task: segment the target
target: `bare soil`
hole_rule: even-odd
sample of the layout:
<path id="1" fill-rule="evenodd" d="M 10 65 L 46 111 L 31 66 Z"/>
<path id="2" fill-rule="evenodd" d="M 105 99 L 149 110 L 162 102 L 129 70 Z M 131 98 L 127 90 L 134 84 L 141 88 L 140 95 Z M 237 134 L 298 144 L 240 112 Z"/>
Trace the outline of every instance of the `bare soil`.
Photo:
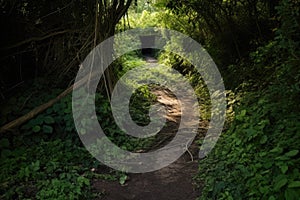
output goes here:
<path id="1" fill-rule="evenodd" d="M 168 166 L 157 171 L 139 174 L 128 174 L 128 179 L 124 185 L 122 185 L 117 181 L 95 180 L 93 182 L 93 188 L 97 191 L 103 193 L 99 199 L 112 200 L 194 200 L 200 196 L 201 192 L 193 179 L 197 174 L 198 168 L 198 146 L 194 141 L 189 148 L 190 149 L 175 162 Z M 168 90 L 161 88 L 156 88 L 152 91 L 157 97 L 157 101 L 160 103 L 165 105 L 168 111 L 167 117 L 167 127 L 163 129 L 160 133 L 164 136 L 161 143 L 153 148 L 159 148 L 171 139 L 176 133 L 181 114 L 180 104 L 174 95 Z M 205 134 L 206 130 L 206 123 L 200 122 L 199 136 Z"/>

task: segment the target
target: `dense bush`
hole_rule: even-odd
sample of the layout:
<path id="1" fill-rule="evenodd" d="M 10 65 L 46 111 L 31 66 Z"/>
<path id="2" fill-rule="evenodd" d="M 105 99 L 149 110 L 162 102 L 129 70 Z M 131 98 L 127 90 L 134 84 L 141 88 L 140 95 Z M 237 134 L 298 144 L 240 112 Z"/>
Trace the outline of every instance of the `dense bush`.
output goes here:
<path id="1" fill-rule="evenodd" d="M 277 9 L 282 26 L 277 30 L 277 38 L 251 54 L 251 61 L 246 72 L 248 79 L 244 80 L 240 88 L 243 95 L 241 101 L 236 106 L 236 114 L 232 125 L 229 130 L 224 133 L 212 153 L 206 158 L 200 162 L 198 179 L 203 181 L 203 191 L 201 199 L 279 199 L 295 200 L 300 198 L 300 176 L 299 167 L 300 162 L 299 151 L 300 142 L 299 105 L 299 85 L 300 79 L 299 62 L 299 25 L 294 21 L 299 19 L 299 7 L 295 7 L 296 1 L 283 0 Z M 234 73 L 240 73 L 237 69 Z"/>
<path id="2" fill-rule="evenodd" d="M 122 173 L 117 173 L 103 166 L 83 147 L 75 129 L 72 112 L 72 100 L 70 95 L 69 95 L 20 127 L 17 131 L 8 133 L 2 136 L 0 143 L 1 150 L 0 199 L 29 199 L 33 198 L 40 199 L 92 199 L 99 194 L 92 192 L 91 183 L 91 178 L 118 180 L 123 185 L 127 177 Z M 43 83 L 43 80 L 37 80 L 31 86 L 31 90 L 24 90 L 10 99 L 3 107 L 1 124 L 6 123 L 26 113 L 37 106 L 44 103 L 58 95 L 62 91 L 59 89 L 53 89 L 51 93 L 40 91 L 46 91 L 47 85 Z M 120 130 L 114 122 L 110 105 L 107 99 L 100 92 L 96 94 L 96 110 L 99 122 L 105 132 L 110 140 L 120 147 L 131 151 L 142 148 L 150 146 L 151 140 L 144 140 L 130 137 Z M 146 107 L 150 105 L 148 100 L 150 94 L 148 88 L 141 88 L 134 94 L 131 105 L 131 111 L 136 122 L 146 123 L 148 113 L 144 113 L 142 107 Z M 124 70 L 128 70 L 144 62 L 136 58 L 130 57 L 133 61 L 128 61 L 124 60 Z M 92 173 L 91 169 L 97 169 Z"/>
<path id="3" fill-rule="evenodd" d="M 157 0 L 158 8 L 154 8 L 149 2 L 142 0 L 117 27 L 116 33 L 130 27 L 160 26 L 176 30 L 188 35 L 199 42 L 206 48 L 220 68 L 227 88 L 228 110 L 228 119 L 222 136 L 213 151 L 199 163 L 199 172 L 197 179 L 202 191 L 201 199 L 278 199 L 297 200 L 300 195 L 300 155 L 299 151 L 300 141 L 300 97 L 300 51 L 299 0 L 283 0 L 279 1 L 259 0 L 248 1 L 240 0 L 225 1 L 213 0 L 191 0 L 183 1 Z M 3 135 L 0 140 L 1 154 L 0 199 L 91 199 L 99 195 L 92 192 L 92 178 L 118 180 L 122 185 L 126 179 L 126 175 L 113 172 L 100 164 L 83 148 L 75 129 L 72 113 L 71 96 L 67 96 L 47 110 L 13 131 Z M 62 90 L 53 88 L 55 76 L 46 80 L 36 79 L 44 71 L 50 74 L 64 74 L 69 79 L 77 68 L 78 63 L 87 53 L 99 36 L 94 38 L 94 16 L 95 6 L 93 2 L 76 4 L 63 5 L 44 1 L 40 4 L 21 1 L 15 4 L 4 1 L 2 15 L 13 20 L 22 18 L 31 25 L 19 27 L 30 37 L 38 39 L 20 45 L 20 50 L 12 50 L 3 55 L 5 61 L 1 70 L 3 75 L 9 74 L 10 69 L 21 69 L 25 66 L 32 65 L 28 70 L 35 79 L 34 83 L 26 85 L 1 106 L 0 124 L 5 124 L 57 96 Z M 99 122 L 110 140 L 123 149 L 133 151 L 150 148 L 156 138 L 139 139 L 128 136 L 116 126 L 108 100 L 99 92 L 96 96 L 96 110 Z M 174 68 L 187 77 L 197 93 L 201 106 L 201 119 L 209 121 L 211 104 L 206 86 L 200 74 L 196 73 L 192 65 L 181 57 L 167 51 L 161 52 L 159 60 L 165 64 Z M 149 123 L 148 111 L 155 98 L 150 92 L 150 86 L 144 86 L 137 89 L 131 98 L 130 113 L 135 122 L 142 125 Z M 114 75 L 120 77 L 129 70 L 146 63 L 138 58 L 140 52 L 131 52 L 114 63 Z M 47 7 L 41 5 L 52 5 L 58 15 L 51 15 L 41 18 L 49 13 Z M 60 28 L 52 30 L 53 26 L 60 24 L 61 16 L 68 16 L 67 21 Z M 17 35 L 11 35 L 12 41 L 4 41 L 6 46 L 18 39 L 26 39 Z M 5 83 L 11 76 L 7 76 L 5 81 L 0 86 L 5 89 L 10 88 Z M 63 85 L 68 85 L 71 80 L 59 79 Z M 16 11 L 12 16 L 8 14 L 7 10 Z M 117 44 L 118 48 L 127 48 L 121 44 Z M 18 77 L 8 85 L 18 82 Z M 0 91 L 1 96 L 7 92 Z M 145 73 L 140 76 L 151 76 Z M 135 84 L 133 80 L 127 84 Z M 37 34 L 40 30 L 45 33 Z M 74 13 L 67 12 L 74 9 Z"/>
<path id="4" fill-rule="evenodd" d="M 277 85 L 268 88 L 261 92 L 255 92 L 245 95 L 241 101 L 241 105 L 238 107 L 234 121 L 229 130 L 224 134 L 211 154 L 205 159 L 200 161 L 199 172 L 199 177 L 204 183 L 204 187 L 202 199 L 262 199 L 297 199 L 300 194 L 300 173 L 298 167 L 300 163 L 299 152 L 300 139 L 299 130 L 299 108 L 294 105 L 299 104 L 299 99 L 296 99 L 296 94 L 300 91 L 290 87 L 278 88 L 281 87 Z"/>

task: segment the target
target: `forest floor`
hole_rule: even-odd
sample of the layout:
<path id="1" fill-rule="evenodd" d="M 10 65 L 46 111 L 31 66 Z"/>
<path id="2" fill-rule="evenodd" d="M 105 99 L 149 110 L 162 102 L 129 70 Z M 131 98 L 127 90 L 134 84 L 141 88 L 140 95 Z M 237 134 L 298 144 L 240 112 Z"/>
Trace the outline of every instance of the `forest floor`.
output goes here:
<path id="1" fill-rule="evenodd" d="M 193 179 L 197 174 L 198 170 L 198 145 L 194 141 L 189 148 L 189 151 L 185 152 L 178 160 L 166 167 L 156 171 L 146 173 L 134 174 L 128 174 L 128 179 L 123 186 L 118 181 L 98 180 L 93 180 L 93 187 L 95 191 L 105 194 L 98 199 L 115 200 L 193 200 L 200 196 L 200 190 Z M 164 104 L 167 109 L 167 126 L 160 131 L 161 138 L 166 138 L 154 149 L 159 148 L 169 142 L 176 133 L 180 122 L 181 110 L 179 102 L 173 94 L 169 90 L 161 88 L 153 88 L 152 91 L 157 97 L 157 101 L 162 104 Z M 199 135 L 205 134 L 207 125 L 205 122 L 200 123 Z M 154 63 L 152 59 L 150 63 Z"/>

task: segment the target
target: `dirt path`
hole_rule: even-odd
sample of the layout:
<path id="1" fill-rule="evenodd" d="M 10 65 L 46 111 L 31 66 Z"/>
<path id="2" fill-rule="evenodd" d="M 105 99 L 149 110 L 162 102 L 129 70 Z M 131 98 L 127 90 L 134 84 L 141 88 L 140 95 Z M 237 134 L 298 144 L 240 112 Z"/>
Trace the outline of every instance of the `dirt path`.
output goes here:
<path id="1" fill-rule="evenodd" d="M 122 186 L 116 181 L 95 180 L 93 183 L 95 190 L 106 194 L 99 199 L 112 200 L 194 200 L 200 196 L 200 192 L 197 188 L 192 178 L 197 174 L 198 168 L 198 159 L 197 161 L 198 146 L 193 142 L 188 151 L 175 162 L 168 166 L 157 171 L 140 174 L 128 174 L 129 180 Z M 181 113 L 180 105 L 175 96 L 168 90 L 161 88 L 154 88 L 152 92 L 157 96 L 158 102 L 165 105 L 168 111 L 167 117 L 167 127 L 160 132 L 165 138 L 173 139 L 172 138 L 177 131 Z M 166 144 L 168 141 L 161 142 L 157 148 Z M 206 132 L 205 128 L 199 131 L 202 132 Z"/>

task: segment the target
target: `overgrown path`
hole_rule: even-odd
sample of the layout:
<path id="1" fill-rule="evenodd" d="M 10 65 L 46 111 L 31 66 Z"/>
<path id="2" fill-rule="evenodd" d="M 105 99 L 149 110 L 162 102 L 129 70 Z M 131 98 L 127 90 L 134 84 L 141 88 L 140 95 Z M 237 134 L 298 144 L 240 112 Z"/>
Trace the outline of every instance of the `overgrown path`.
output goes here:
<path id="1" fill-rule="evenodd" d="M 104 193 L 104 198 L 103 196 L 99 199 L 116 200 L 193 200 L 200 196 L 200 192 L 197 188 L 193 178 L 197 173 L 198 169 L 198 163 L 197 156 L 198 148 L 194 141 L 187 152 L 183 155 L 175 162 L 168 166 L 157 171 L 140 174 L 128 174 L 128 179 L 124 185 L 120 185 L 119 181 L 93 180 L 93 188 L 98 192 Z M 159 88 L 152 88 L 152 92 L 157 96 L 157 101 L 162 104 L 164 104 L 167 109 L 167 126 L 158 134 L 162 135 L 162 141 L 154 148 L 158 148 L 170 141 L 177 131 L 181 113 L 180 104 L 174 95 L 169 90 L 157 87 Z M 204 133 L 206 129 L 203 122 L 202 126 L 199 130 Z M 154 59 L 150 59 L 152 64 Z"/>

